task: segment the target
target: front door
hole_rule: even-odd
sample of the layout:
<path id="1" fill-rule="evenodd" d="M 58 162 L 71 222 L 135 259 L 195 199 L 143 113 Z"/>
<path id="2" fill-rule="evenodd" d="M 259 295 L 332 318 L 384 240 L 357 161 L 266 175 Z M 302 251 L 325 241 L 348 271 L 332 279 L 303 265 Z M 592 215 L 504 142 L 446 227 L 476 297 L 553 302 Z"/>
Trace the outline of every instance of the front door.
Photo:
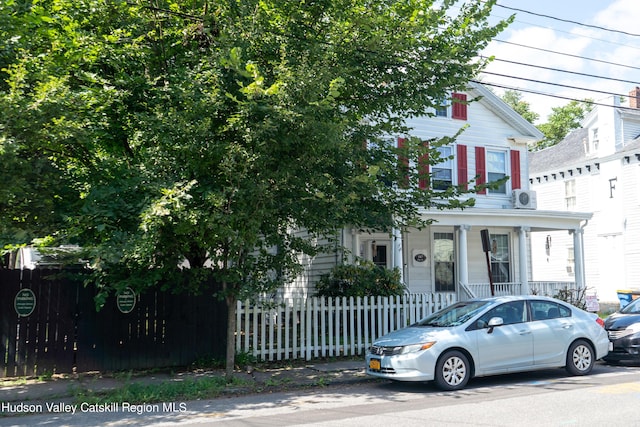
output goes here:
<path id="1" fill-rule="evenodd" d="M 455 290 L 454 235 L 452 232 L 434 232 L 434 248 L 433 253 L 434 271 L 435 292 L 454 292 Z"/>

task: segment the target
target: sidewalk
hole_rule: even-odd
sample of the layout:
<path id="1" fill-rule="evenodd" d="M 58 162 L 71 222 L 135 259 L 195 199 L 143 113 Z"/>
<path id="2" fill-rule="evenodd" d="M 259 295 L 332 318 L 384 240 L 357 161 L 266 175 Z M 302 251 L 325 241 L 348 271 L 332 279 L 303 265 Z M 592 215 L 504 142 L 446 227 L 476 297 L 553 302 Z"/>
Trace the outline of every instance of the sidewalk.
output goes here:
<path id="1" fill-rule="evenodd" d="M 78 395 L 104 392 L 118 389 L 130 384 L 150 385 L 208 377 L 224 376 L 224 370 L 204 370 L 173 373 L 156 373 L 139 376 L 113 375 L 103 375 L 91 373 L 65 376 L 55 376 L 50 380 L 45 381 L 30 379 L 23 382 L 11 379 L 0 380 L 0 404 L 6 402 L 30 404 L 44 403 L 51 401 L 73 403 Z M 309 362 L 311 363 L 299 367 L 255 369 L 249 372 L 235 371 L 234 376 L 241 380 L 241 386 L 230 386 L 221 395 L 233 395 L 280 391 L 308 387 L 322 387 L 330 385 L 345 384 L 375 380 L 364 373 L 364 361 Z M 8 414 L 0 412 L 0 417 Z"/>

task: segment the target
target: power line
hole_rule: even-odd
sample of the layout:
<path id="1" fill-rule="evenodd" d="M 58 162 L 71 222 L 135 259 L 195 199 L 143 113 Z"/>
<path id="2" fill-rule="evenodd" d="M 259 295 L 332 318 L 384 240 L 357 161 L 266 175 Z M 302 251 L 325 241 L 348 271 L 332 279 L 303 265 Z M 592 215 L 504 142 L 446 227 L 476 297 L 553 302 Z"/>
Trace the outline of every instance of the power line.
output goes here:
<path id="1" fill-rule="evenodd" d="M 628 68 L 636 70 L 640 70 L 640 67 L 638 67 L 602 60 L 561 52 L 551 50 L 547 49 L 530 46 L 498 39 L 494 38 L 493 40 L 501 43 L 509 44 L 530 49 L 561 55 L 571 57 L 602 63 L 609 65 L 611 65 Z"/>
<path id="2" fill-rule="evenodd" d="M 518 65 L 540 69 L 571 74 L 582 76 L 595 78 L 626 83 L 637 84 L 639 83 L 636 81 L 628 80 L 602 76 L 591 74 L 572 71 L 560 69 L 556 68 L 524 63 L 515 61 L 507 60 L 496 58 L 492 58 L 493 61 L 503 62 Z M 489 57 L 481 56 L 480 57 L 485 59 L 489 59 Z"/>
<path id="3" fill-rule="evenodd" d="M 640 47 L 631 45 L 627 43 L 623 43 L 597 37 L 585 35 L 586 34 L 578 34 L 556 28 L 555 27 L 542 25 L 538 23 L 534 23 L 525 21 L 518 19 L 516 19 L 512 22 L 550 30 L 557 33 L 563 33 L 568 35 L 574 38 L 584 38 L 596 41 L 602 43 L 610 44 L 624 47 L 632 49 L 640 50 Z M 508 19 L 505 17 L 493 14 L 492 16 L 501 19 Z"/>
<path id="4" fill-rule="evenodd" d="M 593 101 L 588 101 L 584 99 L 579 99 L 568 96 L 554 94 L 533 90 L 516 87 L 494 83 L 478 80 L 471 80 L 471 82 L 477 83 L 485 86 L 489 86 L 509 90 L 528 93 L 555 98 L 571 101 L 582 102 L 588 103 L 593 105 L 616 108 L 616 109 L 632 111 L 638 112 L 638 109 L 624 106 L 614 106 L 610 104 Z"/>
<path id="5" fill-rule="evenodd" d="M 526 81 L 534 83 L 542 84 L 561 87 L 572 89 L 585 91 L 623 97 L 628 95 L 619 94 L 593 89 L 589 89 L 581 87 L 574 86 L 557 83 L 543 81 L 539 80 L 513 76 L 504 74 L 489 72 L 485 71 L 481 71 L 481 73 L 485 74 L 514 79 Z"/>
<path id="6" fill-rule="evenodd" d="M 496 3 L 495 5 L 502 8 L 541 17 L 563 22 L 570 23 L 577 25 L 609 32 L 617 33 L 636 37 L 640 37 L 640 34 L 632 33 L 620 30 L 616 30 L 594 25 L 582 23 L 581 22 L 565 19 L 543 14 L 533 12 L 521 9 L 506 6 Z"/>

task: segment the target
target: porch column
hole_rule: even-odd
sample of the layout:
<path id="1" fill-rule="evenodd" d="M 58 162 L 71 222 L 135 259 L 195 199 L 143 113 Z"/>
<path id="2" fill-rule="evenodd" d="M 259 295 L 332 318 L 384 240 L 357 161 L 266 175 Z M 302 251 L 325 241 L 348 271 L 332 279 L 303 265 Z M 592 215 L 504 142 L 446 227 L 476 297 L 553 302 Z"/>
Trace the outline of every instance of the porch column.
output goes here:
<path id="1" fill-rule="evenodd" d="M 468 251 L 467 232 L 471 227 L 468 225 L 461 225 L 457 226 L 458 232 L 458 263 L 459 281 L 465 285 L 468 285 L 469 281 L 468 270 Z"/>
<path id="2" fill-rule="evenodd" d="M 351 229 L 352 247 L 351 254 L 349 258 L 349 262 L 351 263 L 355 263 L 356 259 L 361 255 L 360 253 L 359 240 L 359 233 L 357 229 L 353 228 Z"/>
<path id="3" fill-rule="evenodd" d="M 575 278 L 576 284 L 579 289 L 586 287 L 585 280 L 584 268 L 583 239 L 583 228 L 577 228 L 568 232 L 573 235 L 574 257 Z"/>
<path id="4" fill-rule="evenodd" d="M 518 227 L 519 249 L 519 277 L 521 285 L 521 293 L 524 295 L 529 295 L 530 291 L 528 281 L 528 259 L 527 242 L 526 233 L 530 231 L 530 227 Z"/>
<path id="5" fill-rule="evenodd" d="M 404 283 L 404 270 L 402 250 L 402 235 L 401 230 L 397 228 L 393 228 L 392 233 L 392 253 L 393 255 L 392 264 L 394 268 L 397 267 L 400 272 L 400 279 L 401 283 Z"/>

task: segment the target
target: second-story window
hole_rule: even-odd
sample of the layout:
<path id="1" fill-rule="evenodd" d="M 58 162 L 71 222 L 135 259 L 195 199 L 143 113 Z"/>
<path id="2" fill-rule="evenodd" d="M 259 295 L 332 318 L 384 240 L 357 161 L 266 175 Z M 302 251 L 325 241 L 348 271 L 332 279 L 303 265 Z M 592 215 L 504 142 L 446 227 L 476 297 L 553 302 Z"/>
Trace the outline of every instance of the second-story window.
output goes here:
<path id="1" fill-rule="evenodd" d="M 486 156 L 487 178 L 489 183 L 497 181 L 505 177 L 507 173 L 506 154 L 504 151 L 496 151 L 486 150 Z M 502 183 L 500 186 L 494 189 L 489 189 L 489 194 L 506 194 L 506 183 Z"/>
<path id="2" fill-rule="evenodd" d="M 446 100 L 442 100 L 436 108 L 435 106 L 435 113 L 436 117 L 448 117 L 448 108 Z"/>
<path id="3" fill-rule="evenodd" d="M 453 185 L 453 162 L 450 158 L 452 154 L 452 147 L 448 146 L 437 147 L 437 151 L 438 151 L 442 160 L 438 164 L 433 166 L 432 171 L 432 175 L 431 177 L 433 189 L 438 190 L 445 190 Z"/>

